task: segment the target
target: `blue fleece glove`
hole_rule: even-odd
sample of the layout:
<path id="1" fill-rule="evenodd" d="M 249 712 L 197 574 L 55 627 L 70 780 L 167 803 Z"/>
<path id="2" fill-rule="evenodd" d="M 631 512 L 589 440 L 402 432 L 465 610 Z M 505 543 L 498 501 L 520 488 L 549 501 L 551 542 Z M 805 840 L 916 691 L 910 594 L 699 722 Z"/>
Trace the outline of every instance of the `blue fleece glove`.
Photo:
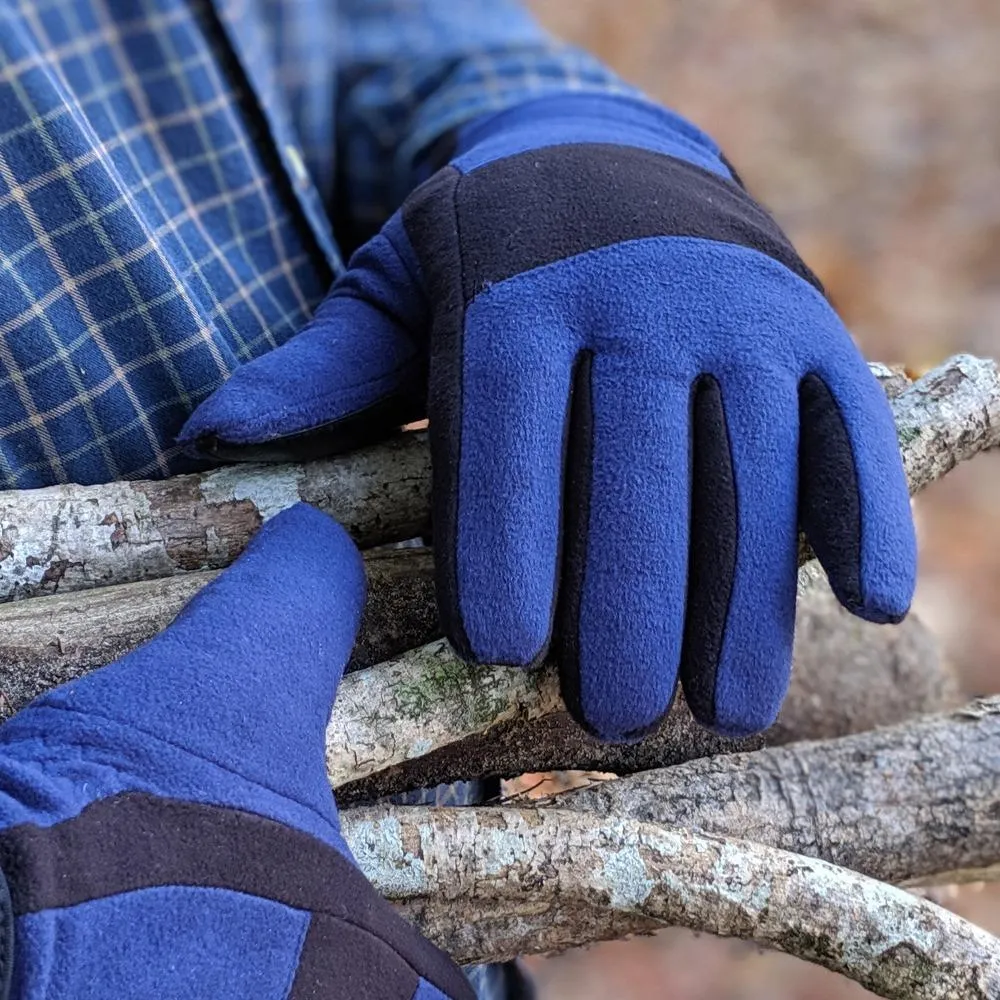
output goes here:
<path id="1" fill-rule="evenodd" d="M 461 972 L 394 912 L 358 871 L 343 840 L 324 764 L 324 734 L 334 696 L 354 640 L 364 597 L 364 576 L 358 553 L 342 528 L 314 508 L 299 504 L 266 524 L 234 565 L 193 599 L 168 630 L 124 659 L 41 697 L 0 729 L 0 863 L 10 892 L 4 908 L 0 881 L 0 998 L 172 1000 L 294 1000 L 321 996 L 333 1000 L 471 1000 L 473 993 Z"/>
<path id="2" fill-rule="evenodd" d="M 530 666 L 546 654 L 554 635 L 565 699 L 576 718 L 599 738 L 632 740 L 654 727 L 668 710 L 679 674 L 689 706 L 701 722 L 729 735 L 766 729 L 775 720 L 790 678 L 798 527 L 804 528 L 843 605 L 868 621 L 898 622 L 908 610 L 915 581 L 915 541 L 900 454 L 887 401 L 815 279 L 771 217 L 749 197 L 712 140 L 667 110 L 627 98 L 575 95 L 537 100 L 473 124 L 459 133 L 453 159 L 416 190 L 378 236 L 358 251 L 307 329 L 282 347 L 245 367 L 195 412 L 181 437 L 222 458 L 300 458 L 337 448 L 427 411 L 430 421 L 434 482 L 433 525 L 440 607 L 448 636 L 461 654 L 472 660 Z"/>

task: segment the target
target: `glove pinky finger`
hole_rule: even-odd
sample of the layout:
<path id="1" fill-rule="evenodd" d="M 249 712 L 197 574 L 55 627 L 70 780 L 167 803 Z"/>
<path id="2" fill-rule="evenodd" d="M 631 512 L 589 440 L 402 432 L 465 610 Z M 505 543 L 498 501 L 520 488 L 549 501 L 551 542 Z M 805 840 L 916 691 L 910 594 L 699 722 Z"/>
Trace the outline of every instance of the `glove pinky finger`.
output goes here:
<path id="1" fill-rule="evenodd" d="M 849 611 L 867 620 L 880 623 L 899 622 L 908 611 L 915 584 L 917 556 L 914 530 L 907 486 L 890 406 L 860 356 L 847 368 L 809 374 L 800 382 L 800 467 L 799 508 L 802 527 L 828 575 L 833 592 Z"/>

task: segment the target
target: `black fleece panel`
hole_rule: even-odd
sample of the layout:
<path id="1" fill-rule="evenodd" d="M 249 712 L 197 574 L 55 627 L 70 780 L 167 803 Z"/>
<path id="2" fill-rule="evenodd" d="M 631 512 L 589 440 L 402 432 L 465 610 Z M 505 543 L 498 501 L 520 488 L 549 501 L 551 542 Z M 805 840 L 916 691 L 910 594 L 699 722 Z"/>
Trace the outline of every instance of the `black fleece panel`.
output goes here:
<path id="1" fill-rule="evenodd" d="M 603 144 L 576 144 L 546 147 L 495 161 L 463 176 L 454 193 L 464 263 L 463 290 L 466 303 L 487 286 L 526 271 L 597 248 L 632 240 L 664 236 L 703 238 L 752 248 L 777 260 L 821 291 L 822 287 L 769 214 L 734 183 L 683 160 L 633 147 Z M 420 238 L 420 227 L 407 225 L 410 236 Z M 423 262 L 429 261 L 424 250 L 414 245 Z M 448 206 L 439 201 L 438 210 L 447 212 Z"/>
<path id="2" fill-rule="evenodd" d="M 324 423 L 305 431 L 250 444 L 233 444 L 215 435 L 206 435 L 196 440 L 199 452 L 225 462 L 306 462 L 355 450 L 382 442 L 398 434 L 400 427 L 423 418 L 425 402 L 401 395 L 392 395 L 340 419 Z"/>
<path id="3" fill-rule="evenodd" d="M 811 373 L 801 381 L 799 389 L 800 417 L 799 506 L 801 526 L 827 572 L 841 602 L 850 610 L 862 608 L 864 604 L 861 588 L 861 512 L 858 479 L 850 439 L 837 402 L 830 390 L 819 376 Z"/>
<path id="4" fill-rule="evenodd" d="M 409 198 L 403 208 L 403 224 L 420 262 L 434 305 L 434 334 L 431 340 L 428 401 L 431 452 L 434 481 L 432 509 L 432 531 L 437 542 L 435 550 L 438 605 L 443 627 L 459 654 L 467 659 L 474 659 L 460 614 L 457 579 L 458 488 L 461 454 L 463 336 L 465 302 L 462 291 L 464 259 L 455 204 L 461 173 L 449 166 L 438 172 Z"/>
<path id="5" fill-rule="evenodd" d="M 377 936 L 364 929 L 324 915 L 314 914 L 302 946 L 298 968 L 287 1000 L 323 1000 L 334 995 L 332 984 L 336 984 L 336 995 L 355 1000 L 411 1000 L 421 977 Z"/>
<path id="6" fill-rule="evenodd" d="M 691 517 L 688 579 L 684 636 L 680 672 L 681 681 L 688 704 L 697 719 L 710 727 L 716 720 L 716 681 L 736 567 L 738 547 L 738 513 L 733 463 L 720 387 L 712 376 L 702 376 L 695 385 L 692 398 Z"/>
<path id="7" fill-rule="evenodd" d="M 399 956 L 404 965 L 452 997 L 473 998 L 468 981 L 444 954 L 420 936 L 375 891 L 359 870 L 330 846 L 308 834 L 264 817 L 236 809 L 131 792 L 96 801 L 75 817 L 49 827 L 24 824 L 0 832 L 0 866 L 9 884 L 14 916 L 73 906 L 122 893 L 163 886 L 219 888 L 271 900 L 341 924 L 348 924 L 377 939 Z M 306 956 L 312 969 L 319 968 L 326 959 Z"/>
<path id="8" fill-rule="evenodd" d="M 561 591 L 557 607 L 555 628 L 562 694 L 568 710 L 579 724 L 590 731 L 580 701 L 580 649 L 579 626 L 586 563 L 592 481 L 593 447 L 592 352 L 583 352 L 579 358 L 575 372 L 568 424 L 566 448 L 561 556 Z"/>

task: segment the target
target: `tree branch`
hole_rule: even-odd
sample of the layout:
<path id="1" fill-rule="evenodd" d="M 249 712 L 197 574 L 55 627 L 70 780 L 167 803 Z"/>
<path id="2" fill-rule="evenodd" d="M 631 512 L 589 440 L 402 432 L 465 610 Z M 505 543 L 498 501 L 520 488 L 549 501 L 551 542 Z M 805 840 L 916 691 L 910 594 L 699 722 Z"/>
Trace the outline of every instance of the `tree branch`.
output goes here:
<path id="1" fill-rule="evenodd" d="M 0 604 L 0 722 L 48 688 L 74 679 L 123 655 L 164 629 L 193 595 L 222 571 L 212 570 L 178 574 L 170 577 Z M 361 630 L 348 669 L 367 667 L 412 648 L 419 647 L 440 636 L 434 593 L 432 553 L 422 549 L 379 550 L 365 554 L 368 593 Z"/>
<path id="2" fill-rule="evenodd" d="M 1000 384 L 996 362 L 959 354 L 930 371 L 893 399 L 893 412 L 911 493 L 918 493 L 962 462 L 981 452 L 1000 446 Z"/>
<path id="3" fill-rule="evenodd" d="M 298 465 L 239 465 L 157 481 L 120 482 L 96 486 L 65 485 L 33 490 L 0 492 L 0 601 L 74 591 L 169 576 L 186 571 L 224 568 L 237 556 L 264 519 L 301 500 L 313 504 L 338 519 L 362 547 L 415 537 L 427 530 L 429 506 L 430 468 L 425 435 L 411 432 L 379 446 L 335 458 Z"/>
<path id="4" fill-rule="evenodd" d="M 868 879 L 910 884 L 1000 877 L 1000 696 L 976 701 L 951 713 L 856 736 L 702 760 L 566 793 L 530 809 L 348 809 L 342 813 L 346 838 L 368 878 L 424 931 L 463 962 L 502 959 L 520 953 L 544 952 L 653 930 L 665 924 L 749 939 L 839 971 L 884 997 L 999 997 L 1000 942 L 936 907 Z"/>
<path id="5" fill-rule="evenodd" d="M 0 601 L 170 576 L 184 571 L 220 568 L 232 561 L 264 518 L 302 499 L 338 517 L 363 547 L 413 537 L 425 531 L 429 514 L 430 464 L 423 433 L 409 433 L 385 444 L 337 458 L 301 465 L 233 466 L 198 475 L 90 487 L 70 486 L 0 493 Z M 880 364 L 871 367 L 890 395 L 912 492 L 917 492 L 959 462 L 1000 443 L 1000 377 L 994 362 L 960 354 L 904 389 L 902 376 Z"/>
<path id="6" fill-rule="evenodd" d="M 567 716 L 559 696 L 555 670 L 549 667 L 530 674 L 502 667 L 471 668 L 459 661 L 444 642 L 435 643 L 344 679 L 328 732 L 328 766 L 341 803 L 368 800 L 411 788 L 488 775 L 510 776 L 537 770 L 582 769 L 626 774 L 696 758 L 807 739 L 863 731 L 957 704 L 954 681 L 942 663 L 938 642 L 914 615 L 897 627 L 862 623 L 839 606 L 819 569 L 804 568 L 796 617 L 797 624 L 791 687 L 777 724 L 761 736 L 740 740 L 722 738 L 696 724 L 681 696 L 656 733 L 633 745 L 607 745 L 592 739 Z"/>
<path id="7" fill-rule="evenodd" d="M 344 816 L 344 833 L 364 872 L 382 894 L 396 901 L 406 916 L 460 962 L 486 961 L 558 949 L 668 925 L 753 940 L 766 947 L 788 952 L 848 976 L 881 996 L 901 1000 L 992 1000 L 1000 995 L 1000 941 L 945 910 L 902 891 L 829 864 L 762 845 L 623 819 L 556 810 L 414 809 L 355 811 Z"/>
<path id="8" fill-rule="evenodd" d="M 607 746 L 587 736 L 565 714 L 553 668 L 530 673 L 505 667 L 477 668 L 462 663 L 443 640 L 431 642 L 372 668 L 353 673 L 343 681 L 328 731 L 327 754 L 330 775 L 344 802 L 370 800 L 396 791 L 493 774 L 512 775 L 539 769 L 581 768 L 630 773 L 711 754 L 867 729 L 953 704 L 955 693 L 951 676 L 943 667 L 937 642 L 915 616 L 896 627 L 875 626 L 855 619 L 839 606 L 817 567 L 802 569 L 792 687 L 778 723 L 765 737 L 739 741 L 723 739 L 697 725 L 680 697 L 658 732 L 635 746 Z M 128 650 L 139 639 L 148 639 L 168 623 L 181 601 L 214 575 L 211 571 L 0 605 L 0 715 L 7 717 L 48 688 L 81 675 Z M 402 550 L 367 554 L 370 595 L 354 665 L 370 663 L 439 635 L 430 555 L 428 550 Z"/>
<path id="9" fill-rule="evenodd" d="M 717 836 L 739 836 L 765 845 L 819 858 L 896 885 L 936 884 L 1000 879 L 1000 700 L 1000 696 L 975 701 L 952 712 L 846 737 L 699 760 L 614 781 L 603 782 L 547 800 L 553 806 L 592 814 L 695 829 Z"/>

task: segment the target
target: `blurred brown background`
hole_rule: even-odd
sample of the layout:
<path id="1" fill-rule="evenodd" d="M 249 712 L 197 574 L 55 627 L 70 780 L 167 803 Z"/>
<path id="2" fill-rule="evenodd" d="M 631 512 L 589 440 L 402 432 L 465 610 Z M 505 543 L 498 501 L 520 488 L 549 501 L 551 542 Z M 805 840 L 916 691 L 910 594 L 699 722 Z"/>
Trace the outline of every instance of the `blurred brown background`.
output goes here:
<path id="1" fill-rule="evenodd" d="M 1000 357 L 1000 4 L 992 0 L 583 0 L 528 0 L 545 23 L 562 36 L 585 45 L 650 94 L 689 116 L 719 140 L 753 193 L 772 209 L 824 283 L 870 358 L 921 368 L 961 349 Z M 533 963 L 544 1000 L 846 1000 L 871 995 L 829 974 L 783 956 L 759 955 L 752 946 L 670 931 L 650 940 L 614 943 Z M 987 455 L 953 473 L 922 497 L 917 511 L 923 552 L 917 610 L 940 632 L 967 688 L 976 693 L 1000 691 L 1000 502 L 1000 455 Z M 955 909 L 1000 934 L 1000 892 L 965 890 L 950 903 Z"/>

